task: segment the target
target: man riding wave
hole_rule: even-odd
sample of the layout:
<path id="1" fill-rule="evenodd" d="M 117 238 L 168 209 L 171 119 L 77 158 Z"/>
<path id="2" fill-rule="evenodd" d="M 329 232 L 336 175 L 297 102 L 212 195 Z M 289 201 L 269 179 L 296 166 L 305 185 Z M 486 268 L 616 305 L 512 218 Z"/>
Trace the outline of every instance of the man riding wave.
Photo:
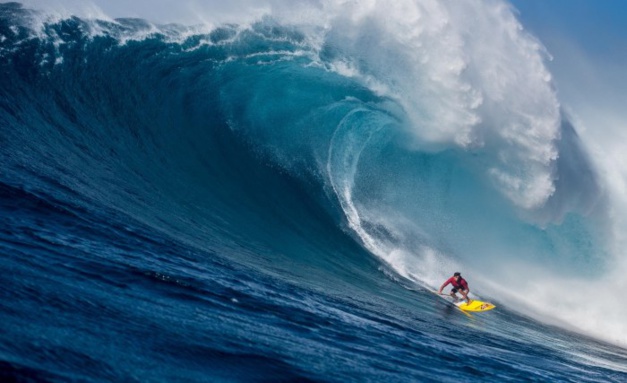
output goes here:
<path id="1" fill-rule="evenodd" d="M 461 274 L 459 272 L 455 272 L 453 276 L 445 281 L 440 288 L 438 292 L 440 294 L 442 294 L 442 290 L 450 283 L 453 287 L 450 293 L 451 297 L 456 301 L 460 300 L 456 294 L 459 291 L 468 304 L 472 301 L 468 297 L 469 289 L 468 284 L 466 280 L 462 278 Z"/>

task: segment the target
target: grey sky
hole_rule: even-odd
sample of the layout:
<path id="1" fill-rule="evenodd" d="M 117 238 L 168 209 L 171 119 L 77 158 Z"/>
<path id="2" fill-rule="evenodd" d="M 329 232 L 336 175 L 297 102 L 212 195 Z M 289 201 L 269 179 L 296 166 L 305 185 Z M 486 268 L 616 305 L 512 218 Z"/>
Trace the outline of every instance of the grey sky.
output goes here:
<path id="1" fill-rule="evenodd" d="M 291 7 L 297 4 L 317 4 L 318 0 L 202 0 L 66 0 L 22 0 L 21 2 L 27 6 L 38 9 L 51 10 L 58 12 L 68 12 L 82 16 L 100 17 L 95 10 L 94 5 L 106 15 L 112 18 L 127 17 L 136 17 L 159 23 L 170 23 L 195 24 L 205 22 L 211 23 L 234 22 L 245 20 L 259 15 L 271 9 L 278 11 L 283 10 L 288 3 Z"/>

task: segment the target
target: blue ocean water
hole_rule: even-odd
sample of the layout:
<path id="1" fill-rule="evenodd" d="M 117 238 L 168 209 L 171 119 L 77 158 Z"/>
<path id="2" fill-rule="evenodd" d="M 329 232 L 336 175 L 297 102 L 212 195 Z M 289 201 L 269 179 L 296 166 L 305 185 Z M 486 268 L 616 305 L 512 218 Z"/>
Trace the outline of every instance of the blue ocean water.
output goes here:
<path id="1" fill-rule="evenodd" d="M 527 53 L 541 51 L 523 36 L 519 41 L 529 62 L 530 99 L 505 71 L 497 89 L 487 81 L 495 68 L 484 71 L 476 43 L 461 30 L 428 29 L 422 37 L 389 34 L 400 27 L 376 21 L 376 12 L 358 20 L 335 8 L 329 25 L 308 25 L 268 16 L 249 24 L 227 24 L 206 28 L 153 24 L 140 19 L 89 19 L 76 16 L 56 17 L 12 3 L 0 4 L 0 306 L 0 379 L 14 382 L 177 381 L 289 381 L 354 382 L 541 381 L 620 382 L 627 380 L 627 343 L 621 311 L 608 313 L 602 303 L 573 308 L 551 282 L 564 275 L 583 289 L 605 279 L 615 265 L 607 237 L 609 199 L 575 128 L 561 112 L 543 72 Z M 429 292 L 458 269 L 468 278 L 473 294 L 497 304 L 496 311 L 467 316 Z M 460 39 L 438 46 L 442 34 Z M 407 54 L 405 48 L 413 44 L 421 49 Z"/>

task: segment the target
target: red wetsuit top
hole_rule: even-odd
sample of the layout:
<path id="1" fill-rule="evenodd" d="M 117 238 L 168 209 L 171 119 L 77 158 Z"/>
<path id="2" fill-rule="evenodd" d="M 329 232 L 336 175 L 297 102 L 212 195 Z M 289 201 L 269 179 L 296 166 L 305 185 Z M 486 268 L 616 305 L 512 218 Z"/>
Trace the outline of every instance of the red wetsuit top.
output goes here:
<path id="1" fill-rule="evenodd" d="M 460 278 L 458 282 L 454 276 L 453 276 L 446 281 L 444 285 L 445 286 L 449 284 L 450 284 L 455 288 L 459 289 L 468 290 L 468 285 L 466 281 L 466 280 L 461 277 Z"/>

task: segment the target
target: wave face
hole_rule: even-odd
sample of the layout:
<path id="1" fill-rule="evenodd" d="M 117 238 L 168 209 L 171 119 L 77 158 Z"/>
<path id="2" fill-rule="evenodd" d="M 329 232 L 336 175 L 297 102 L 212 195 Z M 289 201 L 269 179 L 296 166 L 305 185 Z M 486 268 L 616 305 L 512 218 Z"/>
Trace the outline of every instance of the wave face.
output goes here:
<path id="1" fill-rule="evenodd" d="M 493 328 L 481 321 L 480 330 L 509 343 L 520 330 L 547 353 L 562 353 L 572 341 L 588 343 L 607 377 L 620 379 L 620 352 L 553 328 L 545 340 L 541 322 L 530 323 L 516 311 L 621 346 L 627 345 L 624 309 L 616 306 L 624 286 L 617 233 L 621 227 L 612 217 L 618 208 L 575 129 L 563 113 L 544 63 L 546 53 L 541 44 L 522 29 L 508 5 L 494 0 L 469 4 L 403 0 L 392 5 L 371 1 L 292 4 L 288 10 L 245 22 L 206 27 L 153 24 L 143 20 L 67 17 L 27 9 L 16 3 L 0 4 L 0 152 L 3 211 L 16 218 L 5 223 L 3 253 L 15 251 L 38 260 L 58 284 L 69 286 L 90 281 L 124 292 L 125 300 L 95 293 L 87 304 L 145 307 L 140 294 L 156 285 L 190 318 L 185 352 L 191 366 L 210 359 L 215 379 L 229 379 L 228 371 L 244 360 L 245 370 L 276 378 L 347 379 L 327 366 L 314 373 L 315 355 L 289 348 L 297 341 L 281 334 L 292 326 L 279 320 L 263 325 L 277 337 L 261 334 L 252 324 L 272 311 L 281 318 L 301 315 L 302 336 L 313 341 L 312 325 L 322 332 L 384 323 L 406 330 L 416 320 L 426 337 L 406 347 L 426 356 L 446 335 L 428 326 L 438 320 L 426 289 L 436 288 L 452 271 L 463 270 L 475 292 L 503 307 Z M 4 371 L 29 371 L 42 380 L 66 379 L 40 372 L 49 371 L 46 362 L 36 366 L 5 358 Z M 218 321 L 201 325 L 223 344 L 212 347 L 196 343 L 191 317 Z M 406 380 L 447 373 L 457 368 L 443 358 L 423 375 L 403 366 Z M 90 361 L 108 360 L 100 379 L 122 379 L 101 349 Z M 358 375 L 386 378 L 386 364 L 399 365 L 397 360 L 385 360 Z M 322 335 L 329 343 L 310 344 L 303 349 L 328 350 L 337 331 Z M 247 300 L 257 303 L 236 315 L 227 308 Z M 508 372 L 486 362 L 487 376 L 507 376 Z M 302 364 L 271 352 L 275 348 L 303 357 Z M 365 318 L 358 324 L 339 321 L 338 312 Z M 164 313 L 148 319 L 185 327 Z M 367 310 L 393 310 L 396 318 L 380 317 Z M 32 236 L 15 234 L 19 225 L 31 225 Z M 6 260 L 7 267 L 24 268 L 17 256 Z M 17 277 L 7 285 L 23 290 L 25 281 Z M 20 273 L 44 280 L 44 274 L 29 269 Z M 309 315 L 333 325 L 309 324 Z M 236 341 L 248 335 L 257 348 Z M 551 349 L 551 337 L 559 340 L 560 350 Z M 569 366 L 552 378 L 572 374 Z M 82 276 L 75 283 L 68 267 Z M 387 346 L 403 351 L 393 338 Z M 10 311 L 29 313 L 31 305 Z M 168 342 L 169 354 L 181 346 Z M 582 363 L 581 354 L 566 360 Z M 197 315 L 194 304 L 208 311 Z M 252 379 L 243 373 L 232 379 Z M 145 334 L 140 327 L 128 333 Z M 306 310 L 294 302 L 305 300 Z"/>

